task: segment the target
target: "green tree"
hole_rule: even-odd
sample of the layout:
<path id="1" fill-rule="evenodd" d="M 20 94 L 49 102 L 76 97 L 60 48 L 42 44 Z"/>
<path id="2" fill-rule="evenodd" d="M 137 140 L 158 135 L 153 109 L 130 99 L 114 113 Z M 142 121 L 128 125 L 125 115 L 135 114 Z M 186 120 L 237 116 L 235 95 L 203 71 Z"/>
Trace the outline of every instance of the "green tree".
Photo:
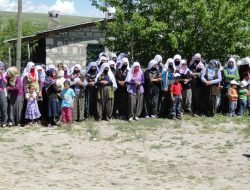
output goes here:
<path id="1" fill-rule="evenodd" d="M 250 40 L 249 23 L 250 13 L 249 8 L 250 2 L 243 0 L 236 1 L 232 0 L 155 0 L 92 0 L 92 4 L 102 11 L 108 13 L 110 7 L 115 8 L 114 20 L 99 25 L 100 29 L 104 31 L 106 35 L 103 44 L 110 48 L 111 50 L 128 52 L 129 56 L 141 61 L 141 63 L 146 65 L 149 60 L 157 53 L 164 55 L 165 58 L 170 57 L 179 52 L 185 58 L 190 59 L 195 52 L 200 52 L 206 60 L 214 58 L 224 61 L 229 55 L 247 56 L 250 52 L 249 45 Z"/>
<path id="2" fill-rule="evenodd" d="M 17 36 L 17 24 L 16 19 L 9 19 L 7 23 L 3 24 L 5 23 L 0 24 L 0 60 L 5 62 L 8 63 L 8 58 L 9 54 L 8 53 L 8 49 L 11 45 L 5 42 L 4 41 L 8 39 L 16 38 Z M 46 28 L 48 26 L 42 25 L 33 24 L 29 21 L 24 21 L 23 24 L 23 36 L 31 35 L 32 34 L 38 31 Z M 27 58 L 27 45 L 28 44 L 24 43 L 22 45 L 22 57 L 23 59 Z M 12 52 L 14 55 L 15 51 L 14 53 L 12 48 Z M 13 55 L 12 58 L 14 57 Z"/>

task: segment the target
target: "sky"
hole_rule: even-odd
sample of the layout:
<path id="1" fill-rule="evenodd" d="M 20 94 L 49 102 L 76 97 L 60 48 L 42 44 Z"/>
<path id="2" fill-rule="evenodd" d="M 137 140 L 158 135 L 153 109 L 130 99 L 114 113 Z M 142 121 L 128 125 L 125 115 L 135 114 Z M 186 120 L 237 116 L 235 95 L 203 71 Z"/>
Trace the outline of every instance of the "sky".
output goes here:
<path id="1" fill-rule="evenodd" d="M 104 17 L 104 15 L 93 6 L 91 5 L 91 1 L 89 0 L 23 0 L 23 12 L 47 13 L 51 10 L 59 10 L 61 15 L 70 15 L 81 16 L 100 17 Z M 6 11 L 17 12 L 17 10 L 18 0 L 0 0 L 0 11 Z"/>

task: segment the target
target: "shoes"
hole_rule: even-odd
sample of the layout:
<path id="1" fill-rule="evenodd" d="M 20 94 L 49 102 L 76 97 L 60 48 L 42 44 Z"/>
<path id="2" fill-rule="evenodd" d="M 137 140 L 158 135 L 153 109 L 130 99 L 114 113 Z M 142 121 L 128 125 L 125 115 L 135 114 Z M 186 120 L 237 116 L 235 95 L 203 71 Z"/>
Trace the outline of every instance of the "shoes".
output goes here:
<path id="1" fill-rule="evenodd" d="M 144 117 L 147 119 L 150 118 L 148 115 Z"/>
<path id="2" fill-rule="evenodd" d="M 176 117 L 172 116 L 171 115 L 170 119 L 175 120 L 176 120 Z"/>
<path id="3" fill-rule="evenodd" d="M 10 122 L 9 121 L 8 126 L 13 126 L 13 124 L 14 123 Z"/>
<path id="4" fill-rule="evenodd" d="M 183 118 L 180 116 L 175 117 L 180 120 Z"/>
<path id="5" fill-rule="evenodd" d="M 136 116 L 135 119 L 137 121 L 140 119 Z"/>
<path id="6" fill-rule="evenodd" d="M 193 117 L 197 117 L 198 115 L 194 113 L 192 115 Z"/>
<path id="7" fill-rule="evenodd" d="M 6 127 L 8 125 L 4 124 L 3 123 L 2 127 Z"/>
<path id="8" fill-rule="evenodd" d="M 156 116 L 155 115 L 151 115 L 151 118 L 156 118 Z"/>
<path id="9" fill-rule="evenodd" d="M 134 121 L 133 120 L 132 116 L 131 119 L 130 117 L 128 121 L 130 122 Z"/>

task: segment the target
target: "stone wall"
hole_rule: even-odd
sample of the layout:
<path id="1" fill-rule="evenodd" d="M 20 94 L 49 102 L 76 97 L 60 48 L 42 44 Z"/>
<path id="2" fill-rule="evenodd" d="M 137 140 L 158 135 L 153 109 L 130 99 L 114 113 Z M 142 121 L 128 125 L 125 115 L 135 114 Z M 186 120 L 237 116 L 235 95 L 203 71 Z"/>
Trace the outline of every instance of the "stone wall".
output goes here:
<path id="1" fill-rule="evenodd" d="M 87 57 L 86 53 L 86 49 L 88 44 L 98 43 L 98 40 L 103 37 L 103 34 L 94 26 L 87 26 L 89 27 L 80 28 L 72 30 L 65 32 L 61 32 L 57 34 L 52 34 L 46 37 L 46 63 L 47 65 L 52 64 L 56 65 L 59 63 L 64 63 L 70 67 L 74 66 L 75 64 L 79 64 L 83 66 L 84 68 L 86 65 L 86 57 Z"/>

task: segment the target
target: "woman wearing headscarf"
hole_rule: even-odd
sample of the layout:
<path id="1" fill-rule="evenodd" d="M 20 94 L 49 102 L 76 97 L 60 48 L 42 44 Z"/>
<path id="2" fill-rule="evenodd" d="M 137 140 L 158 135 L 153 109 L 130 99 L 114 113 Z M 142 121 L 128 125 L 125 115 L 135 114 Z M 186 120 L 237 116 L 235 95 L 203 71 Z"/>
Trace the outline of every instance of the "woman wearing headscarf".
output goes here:
<path id="1" fill-rule="evenodd" d="M 181 55 L 177 54 L 173 57 L 173 59 L 175 66 L 176 70 L 179 70 L 180 63 L 182 58 L 181 59 Z"/>
<path id="2" fill-rule="evenodd" d="M 69 70 L 66 64 L 60 63 L 57 65 L 57 69 L 55 70 L 57 70 L 57 74 L 61 71 L 63 71 L 64 75 L 62 76 L 66 79 L 69 78 Z"/>
<path id="3" fill-rule="evenodd" d="M 108 121 L 109 121 L 111 117 L 113 109 L 114 97 L 114 93 L 117 87 L 117 86 L 114 75 L 113 74 L 110 68 L 108 63 L 103 63 L 97 75 L 95 80 L 97 88 L 97 117 L 98 121 L 102 121 L 100 120 L 104 119 Z"/>
<path id="4" fill-rule="evenodd" d="M 47 99 L 48 107 L 47 109 L 48 113 L 48 127 L 55 126 L 56 124 L 56 117 L 60 116 L 60 107 L 58 97 L 58 93 L 60 93 L 60 91 L 57 86 L 56 83 L 56 70 L 52 68 L 46 72 L 47 76 L 45 83 L 46 99 Z"/>
<path id="5" fill-rule="evenodd" d="M 39 79 L 37 70 L 35 68 L 35 64 L 32 62 L 28 62 L 22 76 L 24 89 L 24 93 L 25 95 L 27 91 L 29 86 L 32 84 L 35 88 L 35 91 L 40 98 L 42 95 L 41 93 L 42 89 L 42 85 L 40 80 Z"/>
<path id="6" fill-rule="evenodd" d="M 170 88 L 174 81 L 175 66 L 174 62 L 172 58 L 169 58 L 164 66 L 164 70 L 162 74 L 162 104 L 160 112 L 160 117 L 165 117 L 170 114 L 171 104 L 172 103 L 171 99 L 171 95 Z"/>
<path id="7" fill-rule="evenodd" d="M 101 57 L 100 57 L 97 63 L 98 69 L 99 71 L 100 69 L 102 65 L 102 64 L 107 63 L 107 58 L 103 56 Z"/>
<path id="8" fill-rule="evenodd" d="M 185 60 L 181 60 L 178 73 L 180 74 L 180 82 L 182 86 L 182 108 L 184 112 L 192 113 L 192 93 L 191 86 L 192 74 L 187 65 L 187 61 Z"/>
<path id="9" fill-rule="evenodd" d="M 162 73 L 164 70 L 163 59 L 161 55 L 156 55 L 154 58 L 154 59 L 157 63 L 158 67 L 158 69 L 161 75 L 162 75 Z M 159 96 L 157 104 L 157 113 L 158 115 L 161 109 L 161 105 L 162 101 L 161 102 L 162 98 L 162 92 L 160 89 Z"/>
<path id="10" fill-rule="evenodd" d="M 159 96 L 161 89 L 162 76 L 159 70 L 158 63 L 157 61 L 153 60 L 151 60 L 148 64 L 147 70 L 145 72 L 145 90 L 146 106 L 148 114 L 146 117 L 149 116 L 153 118 L 155 118 L 157 115 L 158 113 L 157 106 L 158 108 Z"/>
<path id="11" fill-rule="evenodd" d="M 125 79 L 127 86 L 127 90 L 129 94 L 128 97 L 128 117 L 130 122 L 134 120 L 132 119 L 138 120 L 141 113 L 143 107 L 143 103 L 144 87 L 143 88 L 144 82 L 144 74 L 142 70 L 139 62 L 134 62 L 130 70 L 127 75 L 126 80 Z"/>
<path id="12" fill-rule="evenodd" d="M 42 85 L 40 86 L 41 92 L 42 90 L 45 82 L 46 76 L 46 74 L 42 66 L 40 65 L 36 65 L 35 67 L 36 71 L 38 74 L 38 80 L 41 82 L 38 84 Z M 38 99 L 37 101 L 38 105 L 41 115 L 41 120 L 43 120 L 45 115 L 46 115 L 45 112 L 44 105 L 43 96 L 41 93 L 41 95 Z"/>
<path id="13" fill-rule="evenodd" d="M 211 117 L 215 115 L 216 111 L 216 97 L 219 93 L 219 85 L 222 80 L 221 72 L 220 71 L 217 66 L 217 61 L 215 60 L 211 60 L 208 64 L 208 66 L 202 71 L 201 75 L 201 79 L 202 81 L 205 85 L 203 89 L 203 93 L 205 98 L 204 101 L 204 112 L 206 109 L 207 113 L 207 116 Z"/>
<path id="14" fill-rule="evenodd" d="M 201 104 L 202 90 L 203 84 L 200 77 L 201 75 L 202 70 L 206 67 L 205 66 L 202 62 L 201 58 L 201 54 L 197 53 L 193 56 L 193 57 L 191 62 L 189 68 L 192 73 L 191 90 L 192 88 L 192 110 L 193 116 L 198 116 L 196 115 L 202 114 L 202 108 Z"/>
<path id="15" fill-rule="evenodd" d="M 127 118 L 127 112 L 128 94 L 125 80 L 129 71 L 129 63 L 128 59 L 124 57 L 121 61 L 121 63 L 118 68 L 115 75 L 116 80 L 118 88 L 117 89 L 115 92 L 115 103 L 114 108 L 116 108 L 117 107 L 119 114 L 120 119 L 124 119 Z"/>
<path id="16" fill-rule="evenodd" d="M 228 112 L 228 99 L 227 94 L 228 90 L 230 87 L 230 83 L 232 80 L 239 81 L 240 79 L 239 73 L 237 67 L 236 62 L 234 58 L 230 58 L 225 66 L 223 70 L 224 76 L 224 80 L 223 87 L 221 95 L 222 95 L 222 103 L 223 101 L 222 110 L 224 114 L 227 114 Z"/>
<path id="17" fill-rule="evenodd" d="M 163 62 L 162 64 L 163 59 L 161 55 L 156 55 L 154 58 L 155 61 L 157 62 L 158 66 L 160 72 L 163 72 Z"/>
<path id="18" fill-rule="evenodd" d="M 71 68 L 70 83 L 71 87 L 74 91 L 76 95 L 74 99 L 72 113 L 74 122 L 75 121 L 82 121 L 84 120 L 85 102 L 85 90 L 83 82 L 84 82 L 84 77 L 81 65 L 77 64 L 75 66 Z"/>
<path id="19" fill-rule="evenodd" d="M 117 59 L 117 55 L 115 53 L 111 53 L 109 59 L 110 60 L 114 61 L 116 64 Z"/>
<path id="20" fill-rule="evenodd" d="M 87 118 L 89 117 L 93 117 L 96 118 L 96 105 L 97 93 L 97 89 L 95 85 L 95 79 L 98 73 L 97 66 L 98 65 L 94 62 L 92 62 L 87 66 L 86 73 L 84 83 L 85 90 L 86 110 L 86 114 L 85 114 Z"/>
<path id="21" fill-rule="evenodd" d="M 0 117 L 1 115 L 0 120 L 0 126 L 5 127 L 7 123 L 8 116 L 7 115 L 7 105 L 6 90 L 5 92 L 6 88 L 7 81 L 4 75 L 5 74 L 4 71 L 5 73 L 4 67 L 4 63 L 0 61 Z"/>
<path id="22" fill-rule="evenodd" d="M 35 68 L 35 64 L 32 62 L 28 62 L 23 72 L 22 78 L 23 84 L 24 97 L 28 91 L 29 86 L 32 85 L 34 86 L 36 94 L 37 94 L 38 99 L 41 99 L 42 97 L 42 89 L 43 85 L 42 81 L 39 80 L 39 78 L 37 70 Z M 26 109 L 27 100 L 25 97 L 24 101 L 24 105 L 23 114 L 25 113 Z M 24 115 L 23 116 L 24 118 Z"/>
<path id="23" fill-rule="evenodd" d="M 16 67 L 9 67 L 7 71 L 7 77 L 6 75 L 7 82 L 8 102 L 8 114 L 9 126 L 16 125 L 20 125 L 22 118 L 23 100 L 24 102 L 23 93 L 23 89 L 21 81 L 21 77 L 18 74 L 18 68 Z"/>
<path id="24" fill-rule="evenodd" d="M 109 60 L 108 63 L 111 70 L 114 75 L 115 75 L 116 69 L 116 64 L 113 60 Z"/>
<path id="25" fill-rule="evenodd" d="M 116 63 L 116 67 L 117 69 L 120 65 L 122 61 L 122 59 L 126 57 L 126 54 L 124 53 L 120 53 L 118 57 L 117 58 Z"/>

